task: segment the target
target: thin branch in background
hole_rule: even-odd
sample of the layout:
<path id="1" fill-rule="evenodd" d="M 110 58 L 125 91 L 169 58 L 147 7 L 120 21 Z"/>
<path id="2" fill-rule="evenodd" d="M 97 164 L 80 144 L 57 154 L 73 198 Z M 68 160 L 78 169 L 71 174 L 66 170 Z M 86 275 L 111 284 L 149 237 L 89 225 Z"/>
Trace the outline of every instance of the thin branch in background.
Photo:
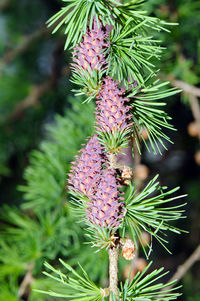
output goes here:
<path id="1" fill-rule="evenodd" d="M 0 61 L 0 77 L 2 74 L 2 72 L 6 65 L 8 64 L 18 56 L 25 52 L 30 46 L 33 42 L 42 37 L 48 35 L 51 31 L 51 30 L 57 26 L 58 22 L 58 20 L 51 28 L 51 29 L 47 28 L 46 26 L 38 30 L 37 30 L 31 34 L 23 37 L 21 42 L 18 47 L 17 47 L 6 52 L 2 59 Z M 0 12 L 1 10 L 1 3 L 0 5 Z M 10 3 L 11 0 L 9 0 Z"/>
<path id="2" fill-rule="evenodd" d="M 200 88 L 196 87 L 185 82 L 180 80 L 176 80 L 176 79 L 172 81 L 173 86 L 175 86 L 182 89 L 185 93 L 187 93 L 195 95 L 196 97 L 200 97 Z"/>
<path id="3" fill-rule="evenodd" d="M 179 80 L 173 80 L 172 83 L 173 86 L 176 86 L 182 89 L 184 93 L 188 95 L 190 107 L 194 118 L 199 127 L 199 131 L 198 136 L 200 140 L 200 106 L 198 101 L 198 97 L 200 97 L 200 88 L 198 88 L 194 86 Z"/>
<path id="4" fill-rule="evenodd" d="M 32 273 L 34 265 L 32 264 L 30 264 L 27 272 L 23 280 L 22 281 L 18 291 L 18 295 L 20 298 L 27 294 L 28 294 L 28 290 L 29 290 L 31 285 L 34 280 L 33 275 L 32 277 Z"/>
<path id="5" fill-rule="evenodd" d="M 200 107 L 198 99 L 199 96 L 200 98 L 200 88 L 196 87 L 185 82 L 181 80 L 176 79 L 171 75 L 163 75 L 163 73 L 160 77 L 165 80 L 169 80 L 172 86 L 182 89 L 184 94 L 185 93 L 188 96 L 190 108 L 191 108 L 192 114 L 197 125 L 198 135 L 199 141 L 200 139 Z"/>
<path id="6" fill-rule="evenodd" d="M 0 12 L 1 12 L 5 9 L 11 4 L 11 0 L 4 0 L 4 1 L 0 3 Z"/>
<path id="7" fill-rule="evenodd" d="M 198 98 L 194 95 L 190 94 L 189 97 L 189 101 L 192 113 L 196 123 L 197 123 L 198 137 L 200 141 L 200 106 L 198 100 Z"/>
<path id="8" fill-rule="evenodd" d="M 193 85 L 191 85 L 181 80 L 176 79 L 173 75 L 169 75 L 161 74 L 159 77 L 163 80 L 165 80 L 170 81 L 171 85 L 178 88 L 182 89 L 184 93 L 195 95 L 196 97 L 200 97 L 200 88 L 197 87 Z"/>
<path id="9" fill-rule="evenodd" d="M 31 90 L 28 96 L 22 100 L 18 102 L 13 110 L 6 120 L 6 122 L 12 121 L 20 118 L 23 114 L 25 110 L 31 107 L 36 107 L 39 103 L 40 99 L 44 96 L 44 94 L 51 90 L 55 85 L 56 81 L 55 77 L 53 72 L 52 77 L 41 84 L 32 86 Z M 69 75 L 70 71 L 70 69 L 68 68 L 64 68 L 61 70 L 61 74 L 65 76 Z"/>
<path id="10" fill-rule="evenodd" d="M 63 47 L 63 40 L 62 38 L 58 40 L 58 43 L 53 54 L 54 60 L 53 60 L 51 77 L 42 83 L 37 85 L 33 85 L 28 96 L 23 99 L 17 103 L 13 110 L 10 114 L 6 120 L 8 122 L 12 120 L 12 121 L 20 118 L 24 113 L 24 111 L 30 107 L 36 107 L 39 103 L 40 99 L 42 98 L 44 94 L 53 89 L 54 89 L 57 83 L 59 78 L 62 76 L 67 76 L 69 75 L 71 71 L 69 67 L 62 68 L 58 68 L 57 63 L 56 65 L 57 58 L 60 54 L 59 49 Z"/>
<path id="11" fill-rule="evenodd" d="M 175 280 L 180 281 L 192 266 L 198 261 L 200 261 L 200 245 L 198 245 L 198 246 L 189 258 L 181 265 L 177 268 L 177 270 L 170 280 L 167 282 L 169 283 Z M 175 283 L 169 287 L 167 288 L 172 288 L 175 284 Z M 164 288 L 163 290 L 165 290 Z"/>
<path id="12" fill-rule="evenodd" d="M 41 29 L 36 31 L 28 36 L 23 37 L 21 42 L 17 48 L 7 51 L 0 61 L 0 75 L 7 64 L 8 64 L 12 61 L 18 56 L 25 52 L 33 42 L 49 33 L 49 29 L 48 29 L 44 27 L 44 28 Z"/>
<path id="13" fill-rule="evenodd" d="M 48 80 L 43 83 L 42 84 L 33 86 L 29 95 L 24 99 L 18 103 L 7 119 L 7 121 L 14 120 L 15 120 L 21 117 L 21 116 L 27 108 L 31 107 L 35 107 L 39 102 L 40 98 L 50 89 L 50 80 Z"/>

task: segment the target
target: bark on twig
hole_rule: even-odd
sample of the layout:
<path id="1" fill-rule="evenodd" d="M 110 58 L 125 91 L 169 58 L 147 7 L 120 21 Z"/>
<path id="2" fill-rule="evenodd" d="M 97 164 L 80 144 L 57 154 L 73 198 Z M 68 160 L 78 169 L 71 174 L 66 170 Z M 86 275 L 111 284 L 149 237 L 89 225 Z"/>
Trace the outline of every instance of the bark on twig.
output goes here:
<path id="1" fill-rule="evenodd" d="M 175 280 L 180 281 L 188 271 L 194 264 L 195 263 L 200 260 L 200 245 L 199 245 L 192 254 L 183 264 L 178 267 L 176 272 L 175 273 L 169 281 L 169 283 Z M 175 284 L 168 287 L 166 288 L 168 289 L 172 288 L 176 283 Z"/>
<path id="2" fill-rule="evenodd" d="M 114 247 L 109 249 L 109 282 L 110 292 L 112 292 L 117 298 L 118 286 L 118 265 L 119 249 L 119 245 L 118 245 Z M 110 296 L 110 301 L 112 300 L 111 294 Z"/>

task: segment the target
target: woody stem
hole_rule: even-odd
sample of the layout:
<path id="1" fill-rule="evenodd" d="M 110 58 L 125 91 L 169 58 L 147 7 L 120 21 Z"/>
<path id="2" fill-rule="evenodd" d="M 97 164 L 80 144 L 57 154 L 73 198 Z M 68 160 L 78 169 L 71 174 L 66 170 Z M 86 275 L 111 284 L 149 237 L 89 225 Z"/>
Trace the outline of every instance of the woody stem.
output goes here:
<path id="1" fill-rule="evenodd" d="M 116 247 L 111 247 L 109 250 L 109 278 L 110 296 L 110 301 L 112 301 L 112 297 L 111 292 L 117 297 L 118 285 L 118 265 L 119 249 L 119 245 L 114 246 Z"/>

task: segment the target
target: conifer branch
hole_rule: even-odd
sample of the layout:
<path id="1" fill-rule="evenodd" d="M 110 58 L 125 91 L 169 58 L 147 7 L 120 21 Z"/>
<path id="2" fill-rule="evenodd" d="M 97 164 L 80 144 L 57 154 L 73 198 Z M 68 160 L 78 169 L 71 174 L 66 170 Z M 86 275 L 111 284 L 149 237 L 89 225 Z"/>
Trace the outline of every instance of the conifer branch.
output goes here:
<path id="1" fill-rule="evenodd" d="M 161 276 L 162 269 L 156 270 L 146 276 L 145 273 L 150 265 L 141 274 L 137 274 L 130 284 L 126 281 L 125 285 L 121 285 L 121 292 L 118 286 L 118 261 L 121 238 L 126 241 L 122 245 L 122 256 L 128 260 L 133 258 L 139 240 L 147 256 L 146 252 L 141 240 L 141 234 L 144 230 L 154 237 L 166 248 L 165 232 L 169 230 L 178 234 L 182 231 L 169 223 L 183 217 L 182 205 L 164 206 L 178 198 L 169 196 L 178 190 L 178 187 L 166 192 L 166 187 L 160 187 L 156 175 L 138 195 L 132 182 L 132 171 L 127 164 L 132 156 L 127 151 L 132 148 L 132 138 L 137 146 L 142 138 L 142 130 L 146 131 L 154 153 L 158 150 L 161 154 L 159 143 L 164 147 L 163 139 L 170 141 L 167 135 L 163 133 L 163 128 L 174 130 L 173 126 L 167 122 L 171 119 L 160 107 L 166 105 L 160 99 L 174 95 L 179 91 L 173 88 L 166 88 L 167 82 L 161 83 L 156 79 L 157 72 L 151 58 L 159 59 L 162 51 L 160 42 L 151 37 L 150 31 L 157 31 L 166 30 L 167 23 L 156 18 L 147 16 L 145 11 L 139 10 L 144 1 L 135 0 L 123 5 L 114 0 L 93 0 L 89 1 L 63 0 L 66 4 L 61 10 L 48 21 L 49 26 L 58 23 L 53 32 L 65 24 L 66 43 L 65 48 L 74 47 L 72 68 L 73 74 L 72 81 L 81 87 L 76 94 L 86 94 L 86 102 L 96 98 L 95 123 L 95 134 L 89 137 L 87 142 L 79 152 L 72 165 L 67 186 L 73 198 L 72 202 L 88 228 L 88 237 L 93 245 L 100 249 L 104 248 L 108 250 L 109 256 L 109 279 L 110 301 L 122 300 L 127 301 L 147 299 L 152 300 L 175 300 L 179 294 L 175 293 L 170 289 L 161 294 L 162 284 L 154 284 Z M 60 277 L 48 275 L 58 281 L 62 281 L 66 286 L 72 287 L 72 283 L 76 283 L 74 290 L 70 295 L 74 298 L 83 297 L 83 300 L 98 300 L 99 291 L 89 279 L 85 271 L 81 268 L 86 278 L 87 282 L 69 266 L 62 262 L 64 266 L 76 276 L 80 281 L 73 280 L 51 266 L 45 265 Z M 130 192 L 122 193 L 122 186 L 127 184 L 127 173 Z M 59 294 L 51 291 L 50 295 L 69 298 L 70 294 Z M 127 229 L 132 233 L 134 241 L 126 238 Z M 89 289 L 88 280 L 91 284 Z M 87 298 L 85 293 L 89 293 Z"/>

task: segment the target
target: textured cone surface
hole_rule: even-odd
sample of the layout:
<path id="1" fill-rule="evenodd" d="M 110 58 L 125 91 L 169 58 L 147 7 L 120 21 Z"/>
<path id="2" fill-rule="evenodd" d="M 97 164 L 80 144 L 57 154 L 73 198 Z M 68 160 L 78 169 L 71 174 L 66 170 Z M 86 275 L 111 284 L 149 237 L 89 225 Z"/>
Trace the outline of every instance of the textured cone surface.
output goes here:
<path id="1" fill-rule="evenodd" d="M 129 112 L 131 107 L 125 104 L 131 100 L 124 96 L 125 90 L 118 87 L 119 83 L 120 82 L 113 80 L 112 76 L 105 78 L 98 97 L 99 101 L 97 101 L 97 112 L 96 110 L 97 125 L 99 130 L 104 132 L 108 132 L 121 131 L 127 128 L 130 124 L 130 120 L 132 116 Z"/>
<path id="2" fill-rule="evenodd" d="M 99 21 L 99 28 L 96 21 L 94 21 L 92 30 L 88 29 L 86 34 L 83 38 L 83 41 L 78 45 L 80 46 L 75 47 L 73 55 L 74 55 L 73 60 L 75 64 L 71 64 L 77 68 L 81 67 L 85 70 L 89 71 L 96 70 L 100 71 L 101 70 L 106 66 L 106 58 L 104 52 L 105 49 L 109 46 L 109 42 L 107 41 L 108 37 L 108 32 L 106 28 L 102 26 L 102 25 Z"/>
<path id="3" fill-rule="evenodd" d="M 88 197 L 94 194 L 100 175 L 102 167 L 103 161 L 102 148 L 95 134 L 88 142 L 85 147 L 79 151 L 81 155 L 76 157 L 77 161 L 72 163 L 73 165 L 71 169 L 70 177 L 68 182 L 71 189 L 76 192 L 80 192 L 84 194 Z"/>
<path id="4" fill-rule="evenodd" d="M 88 219 L 92 222 L 102 227 L 114 228 L 119 226 L 122 221 L 123 215 L 123 205 L 125 204 L 119 201 L 124 199 L 119 196 L 118 188 L 121 187 L 117 183 L 115 170 L 107 169 L 102 170 L 102 171 L 99 183 L 97 187 L 96 193 L 93 199 L 89 205 L 88 214 Z"/>

